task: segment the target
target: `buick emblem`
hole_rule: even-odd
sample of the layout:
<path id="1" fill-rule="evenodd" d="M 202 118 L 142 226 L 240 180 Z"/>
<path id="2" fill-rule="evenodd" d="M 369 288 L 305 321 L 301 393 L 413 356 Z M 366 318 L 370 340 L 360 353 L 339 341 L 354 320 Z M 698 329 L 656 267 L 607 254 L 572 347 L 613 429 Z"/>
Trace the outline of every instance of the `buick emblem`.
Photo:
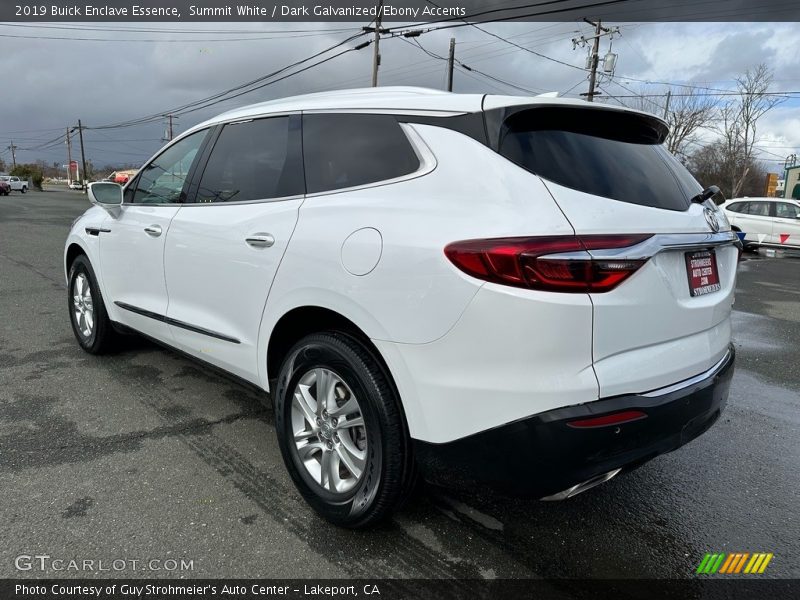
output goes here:
<path id="1" fill-rule="evenodd" d="M 705 220 L 706 220 L 712 232 L 718 232 L 720 228 L 720 224 L 714 211 L 709 208 L 705 208 L 704 211 Z"/>

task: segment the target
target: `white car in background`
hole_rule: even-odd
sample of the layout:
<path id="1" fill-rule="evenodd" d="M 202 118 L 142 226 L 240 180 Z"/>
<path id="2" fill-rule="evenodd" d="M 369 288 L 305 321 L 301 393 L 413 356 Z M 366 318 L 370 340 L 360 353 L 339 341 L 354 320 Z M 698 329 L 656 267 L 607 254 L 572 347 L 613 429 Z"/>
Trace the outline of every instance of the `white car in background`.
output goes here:
<path id="1" fill-rule="evenodd" d="M 731 199 L 720 206 L 730 223 L 733 230 L 739 233 L 745 247 L 756 246 L 800 248 L 800 201 L 793 199 L 789 199 L 765 197 Z"/>
<path id="2" fill-rule="evenodd" d="M 23 194 L 27 192 L 28 188 L 28 181 L 20 179 L 18 176 L 0 176 L 0 180 L 4 181 L 8 184 L 11 191 L 19 191 Z"/>
<path id="3" fill-rule="evenodd" d="M 575 100 L 446 93 L 415 88 L 378 88 L 301 96 L 240 108 L 193 127 L 153 157 L 124 188 L 108 181 L 89 184 L 93 206 L 72 225 L 65 247 L 69 316 L 77 342 L 90 354 L 108 351 L 120 331 L 134 331 L 223 369 L 270 392 L 283 459 L 299 491 L 322 516 L 345 527 L 364 527 L 386 516 L 404 501 L 419 471 L 426 479 L 445 485 L 494 486 L 549 499 L 566 499 L 692 440 L 716 422 L 726 402 L 734 365 L 730 318 L 739 249 L 739 241 L 705 191 L 662 146 L 668 131 L 665 122 L 649 114 Z"/>

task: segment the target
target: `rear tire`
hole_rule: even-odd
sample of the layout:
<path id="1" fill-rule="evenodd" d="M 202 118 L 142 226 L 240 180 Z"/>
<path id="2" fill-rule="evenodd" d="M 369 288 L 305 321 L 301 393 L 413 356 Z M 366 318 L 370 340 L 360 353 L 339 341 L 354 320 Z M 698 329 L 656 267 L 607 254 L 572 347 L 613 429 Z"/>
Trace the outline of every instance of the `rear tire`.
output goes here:
<path id="1" fill-rule="evenodd" d="M 26 187 L 22 187 L 21 189 L 21 193 L 24 194 L 27 192 L 27 188 Z"/>
<path id="2" fill-rule="evenodd" d="M 302 339 L 289 351 L 280 369 L 274 396 L 277 434 L 284 462 L 297 488 L 312 508 L 331 523 L 348 528 L 364 528 L 386 518 L 404 501 L 414 481 L 415 471 L 405 419 L 394 386 L 371 350 L 355 338 L 340 332 L 324 332 L 310 335 Z"/>
<path id="3" fill-rule="evenodd" d="M 82 349 L 91 354 L 102 354 L 111 350 L 117 341 L 118 335 L 108 317 L 103 299 L 92 267 L 86 255 L 79 255 L 71 265 L 68 281 L 68 306 L 73 333 Z"/>

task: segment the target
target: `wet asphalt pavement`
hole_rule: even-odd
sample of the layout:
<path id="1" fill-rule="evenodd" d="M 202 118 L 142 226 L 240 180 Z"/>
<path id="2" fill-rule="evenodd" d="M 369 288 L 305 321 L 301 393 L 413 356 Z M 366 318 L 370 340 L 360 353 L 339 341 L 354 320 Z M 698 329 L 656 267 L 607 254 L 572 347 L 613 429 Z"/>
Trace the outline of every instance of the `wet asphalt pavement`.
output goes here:
<path id="1" fill-rule="evenodd" d="M 564 503 L 504 499 L 490 492 L 446 493 L 425 488 L 389 523 L 374 531 L 354 532 L 337 529 L 318 518 L 300 498 L 284 469 L 273 430 L 273 414 L 260 404 L 258 393 L 148 342 L 134 340 L 117 355 L 96 358 L 80 351 L 69 328 L 62 261 L 63 244 L 70 222 L 88 206 L 79 192 L 52 191 L 0 197 L 0 540 L 0 577 L 92 576 L 98 573 L 15 569 L 15 556 L 41 554 L 60 559 L 191 560 L 192 570 L 141 571 L 142 563 L 115 574 L 122 576 L 245 577 L 399 577 L 466 578 L 530 577 L 689 578 L 706 552 L 774 552 L 766 576 L 800 578 L 800 258 L 749 258 L 741 263 L 734 318 L 738 363 L 727 411 L 709 432 L 677 451 Z"/>

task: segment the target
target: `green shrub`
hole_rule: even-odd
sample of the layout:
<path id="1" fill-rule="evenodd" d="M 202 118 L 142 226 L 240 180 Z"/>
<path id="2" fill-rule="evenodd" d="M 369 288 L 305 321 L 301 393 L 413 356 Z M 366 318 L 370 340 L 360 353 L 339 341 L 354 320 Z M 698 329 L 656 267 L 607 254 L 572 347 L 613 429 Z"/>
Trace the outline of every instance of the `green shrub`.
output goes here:
<path id="1" fill-rule="evenodd" d="M 32 185 L 35 189 L 42 190 L 43 173 L 41 168 L 37 165 L 33 164 L 22 164 L 17 166 L 11 170 L 10 175 L 30 180 Z"/>

